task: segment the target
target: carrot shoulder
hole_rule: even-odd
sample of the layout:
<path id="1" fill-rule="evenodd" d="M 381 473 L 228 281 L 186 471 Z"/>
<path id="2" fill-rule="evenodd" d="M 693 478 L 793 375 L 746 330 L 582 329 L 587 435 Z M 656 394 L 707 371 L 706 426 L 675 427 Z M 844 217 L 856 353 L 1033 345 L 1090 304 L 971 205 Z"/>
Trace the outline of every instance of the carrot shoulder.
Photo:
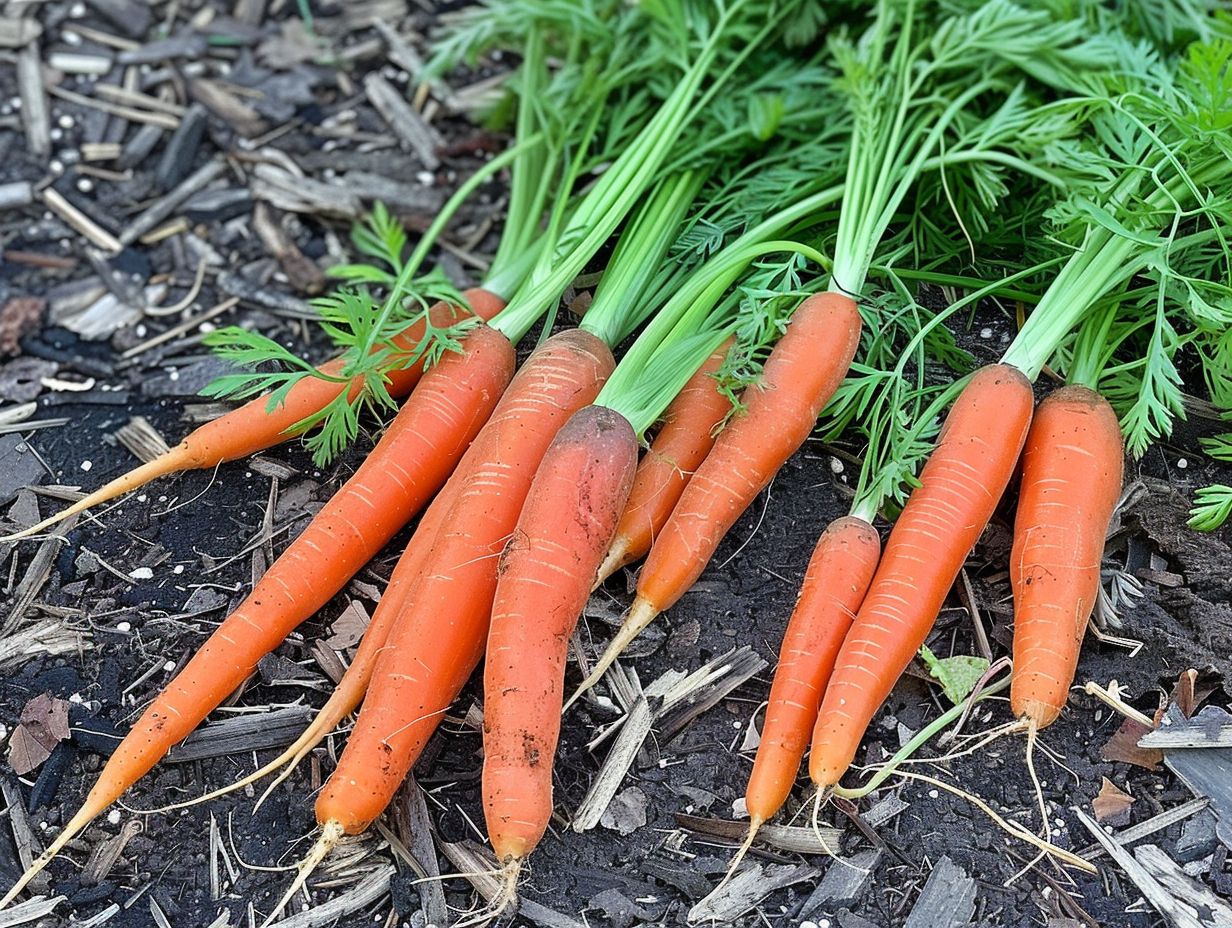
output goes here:
<path id="1" fill-rule="evenodd" d="M 1054 721 L 1064 706 L 1076 669 L 1082 640 L 1099 591 L 1101 562 L 1106 534 L 1122 486 L 1124 447 L 1117 417 L 1105 398 L 1084 386 L 1067 386 L 1052 393 L 1039 405 L 1026 441 L 1011 561 L 1011 579 L 1015 609 L 1010 706 L 1016 717 L 1025 718 L 1041 729 Z"/>
<path id="2" fill-rule="evenodd" d="M 976 372 L 951 409 L 934 450 L 888 540 L 871 587 L 842 646 L 822 704 L 813 737 L 809 773 L 818 786 L 835 785 L 852 761 L 869 722 L 926 638 L 965 559 L 989 521 L 1015 469 L 1031 419 L 1033 396 L 1030 382 L 1017 368 L 992 364 Z"/>
<path id="3" fill-rule="evenodd" d="M 515 530 L 501 559 L 485 662 L 483 799 L 490 840 L 501 864 L 514 867 L 534 849 L 546 829 L 552 813 L 552 769 L 559 733 L 568 642 L 587 600 L 603 555 L 608 547 L 632 485 L 638 447 L 633 428 L 621 414 L 601 406 L 590 406 L 575 414 L 555 438 L 537 472 Z"/>
<path id="4" fill-rule="evenodd" d="M 380 815 L 483 654 L 497 578 L 497 558 L 514 528 L 535 471 L 553 437 L 571 414 L 592 402 L 615 363 L 608 347 L 583 330 L 572 330 L 549 338 L 523 365 L 487 426 L 476 440 L 464 465 L 469 473 L 415 582 L 410 587 L 378 660 L 358 719 L 336 769 L 317 799 L 317 820 L 324 825 L 335 823 L 348 834 L 359 833 Z"/>

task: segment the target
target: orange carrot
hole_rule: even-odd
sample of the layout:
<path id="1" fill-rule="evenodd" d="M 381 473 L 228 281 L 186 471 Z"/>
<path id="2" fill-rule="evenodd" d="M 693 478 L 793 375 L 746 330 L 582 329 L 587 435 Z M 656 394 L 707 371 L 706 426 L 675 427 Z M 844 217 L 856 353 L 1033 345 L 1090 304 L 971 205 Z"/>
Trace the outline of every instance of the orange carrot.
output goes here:
<path id="1" fill-rule="evenodd" d="M 291 630 L 325 604 L 404 525 L 444 481 L 489 416 L 513 374 L 516 359 L 512 345 L 502 334 L 480 325 L 467 336 L 462 353 L 448 353 L 427 375 L 363 464 L 262 577 L 246 600 L 224 621 L 178 675 L 152 703 L 112 755 L 82 807 L 48 849 L 0 903 L 1 908 L 77 833 L 128 789 L 247 678 L 260 658 L 275 648 Z"/>
<path id="2" fill-rule="evenodd" d="M 39 533 L 68 517 L 105 503 L 163 476 L 185 470 L 209 468 L 253 454 L 294 437 L 290 431 L 297 423 L 328 406 L 343 390 L 343 384 L 315 377 L 304 377 L 293 386 L 282 403 L 270 411 L 267 396 L 258 397 L 194 430 L 177 446 L 113 480 L 53 516 L 1 540 L 12 540 Z M 479 287 L 465 291 L 466 299 L 474 314 L 487 321 L 504 307 L 504 299 Z M 388 390 L 395 399 L 408 395 L 423 374 L 423 361 L 389 374 Z M 463 309 L 441 302 L 431 306 L 429 313 L 434 325 L 443 328 L 462 318 Z M 411 352 L 424 336 L 425 324 L 422 318 L 393 340 L 394 345 Z M 336 377 L 344 362 L 335 358 L 319 367 L 322 372 Z M 347 388 L 353 398 L 362 387 L 362 381 L 357 377 Z"/>
<path id="3" fill-rule="evenodd" d="M 449 706 L 479 662 L 486 638 L 497 579 L 497 558 L 515 526 L 536 469 L 553 438 L 571 414 L 592 402 L 615 363 L 610 351 L 598 338 L 578 328 L 551 337 L 527 360 L 471 451 L 478 464 L 462 487 L 419 577 L 408 593 L 377 664 L 358 719 L 336 769 L 317 799 L 316 811 L 324 836 L 361 833 L 385 808 Z"/>
<path id="4" fill-rule="evenodd" d="M 927 636 L 964 561 L 990 519 L 1014 471 L 1030 424 L 1033 404 L 1031 384 L 1018 369 L 1000 364 L 984 367 L 972 377 L 947 416 L 936 447 L 920 475 L 920 486 L 913 492 L 892 531 L 871 586 L 838 655 L 814 731 L 809 767 L 812 781 L 820 787 L 836 785 L 852 761 L 867 725 Z"/>
<path id="5" fill-rule="evenodd" d="M 812 554 L 798 600 L 786 629 L 768 702 L 760 743 L 745 794 L 751 833 L 775 815 L 786 800 L 794 784 L 818 714 L 820 703 L 840 648 L 870 585 L 880 554 L 880 536 L 869 522 L 854 515 L 834 520 L 822 534 Z"/>
<path id="6" fill-rule="evenodd" d="M 760 382 L 746 389 L 742 397 L 745 409 L 730 420 L 684 490 L 662 532 L 657 537 L 639 577 L 637 595 L 628 617 L 590 674 L 571 698 L 570 703 L 598 680 L 629 643 L 661 612 L 676 602 L 700 576 L 727 531 L 810 434 L 821 411 L 844 378 L 859 344 L 861 321 L 856 303 L 841 293 L 827 292 L 810 296 L 796 309 L 786 330 L 767 358 Z"/>
<path id="7" fill-rule="evenodd" d="M 1118 418 L 1105 398 L 1083 386 L 1066 386 L 1052 393 L 1040 404 L 1029 431 L 1022 459 L 1022 481 L 1015 524 L 1011 569 L 1015 614 L 1010 704 L 1015 716 L 1029 721 L 1037 729 L 1051 724 L 1063 709 L 1076 669 L 1082 640 L 1099 591 L 1101 561 L 1107 529 L 1121 491 L 1124 449 Z"/>
<path id="8" fill-rule="evenodd" d="M 602 406 L 589 406 L 573 416 L 556 437 L 540 465 L 510 542 L 502 555 L 487 646 L 485 671 L 483 796 L 490 841 L 506 875 L 506 896 L 513 899 L 519 867 L 542 837 L 552 814 L 552 769 L 559 733 L 568 642 L 587 600 L 600 563 L 610 543 L 632 487 L 638 448 L 634 429 L 622 414 Z"/>
<path id="9" fill-rule="evenodd" d="M 729 337 L 703 364 L 668 407 L 654 440 L 639 464 L 630 496 L 611 546 L 598 573 L 597 584 L 601 584 L 619 569 L 644 557 L 667 520 L 693 474 L 713 446 L 718 429 L 731 407 L 730 401 L 718 388 L 715 378 L 734 340 Z"/>

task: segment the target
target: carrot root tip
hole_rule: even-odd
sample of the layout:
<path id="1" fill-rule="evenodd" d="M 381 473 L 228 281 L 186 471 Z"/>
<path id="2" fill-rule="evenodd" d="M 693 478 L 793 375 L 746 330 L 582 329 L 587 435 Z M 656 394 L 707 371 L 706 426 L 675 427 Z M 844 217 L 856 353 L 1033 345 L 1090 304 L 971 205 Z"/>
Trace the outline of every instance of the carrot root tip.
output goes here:
<path id="1" fill-rule="evenodd" d="M 609 644 L 592 671 L 569 698 L 562 711 L 567 711 L 581 696 L 595 685 L 606 673 L 632 641 L 659 615 L 659 610 L 655 605 L 639 596 L 634 602 L 626 619 Z"/>
<path id="2" fill-rule="evenodd" d="M 262 923 L 261 928 L 267 928 L 274 922 L 319 865 L 338 843 L 344 834 L 344 827 L 340 821 L 332 820 L 325 823 L 319 838 L 302 862 L 291 885 L 273 909 Z"/>

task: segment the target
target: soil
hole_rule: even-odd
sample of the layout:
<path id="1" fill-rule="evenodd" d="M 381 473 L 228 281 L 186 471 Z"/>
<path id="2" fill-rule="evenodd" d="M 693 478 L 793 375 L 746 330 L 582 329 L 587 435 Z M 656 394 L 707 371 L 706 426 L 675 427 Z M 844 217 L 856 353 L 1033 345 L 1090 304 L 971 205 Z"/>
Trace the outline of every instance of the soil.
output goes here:
<path id="1" fill-rule="evenodd" d="M 44 615 L 69 617 L 85 643 L 79 654 L 31 654 L 0 677 L 0 723 L 10 738 L 28 701 L 46 692 L 71 701 L 74 733 L 39 770 L 17 779 L 6 760 L 0 770 L 44 843 L 79 805 L 101 763 L 109 729 L 122 732 L 262 570 L 355 466 L 372 440 L 368 437 L 324 472 L 295 443 L 270 450 L 261 459 L 166 479 L 69 530 L 25 623 Z M 207 926 L 224 912 L 233 926 L 261 920 L 288 883 L 286 867 L 302 854 L 314 825 L 312 799 L 344 743 L 338 734 L 254 812 L 251 789 L 172 813 L 136 814 L 228 784 L 254 767 L 253 752 L 158 767 L 127 795 L 119 817 L 94 824 L 49 871 L 38 890 L 66 898 L 41 924 L 160 925 Z M 752 758 L 738 749 L 770 686 L 764 671 L 668 741 L 651 740 L 621 789 L 637 788 L 646 796 L 644 825 L 574 834 L 566 826 L 608 750 L 586 743 L 618 714 L 597 701 L 581 705 L 565 721 L 556 769 L 557 820 L 533 861 L 523 896 L 560 913 L 593 925 L 684 924 L 686 912 L 720 880 L 732 847 L 681 829 L 677 812 L 732 819 Z M 1033 855 L 965 800 L 918 783 L 899 783 L 860 804 L 862 812 L 892 793 L 906 808 L 874 831 L 884 851 L 860 894 L 801 916 L 812 890 L 832 862 L 757 848 L 752 860 L 814 865 L 814 876 L 767 896 L 740 925 L 894 926 L 904 924 L 935 864 L 946 856 L 977 883 L 974 923 L 981 926 L 1094 925 L 1141 928 L 1164 923 L 1123 873 L 1104 859 L 1095 877 L 1043 863 L 1013 879 Z M 31 421 L 66 418 L 62 426 L 0 434 L 0 515 L 16 519 L 33 501 L 24 483 L 94 487 L 134 465 L 113 433 L 139 415 L 172 443 L 192 428 L 196 391 L 221 368 L 198 343 L 174 341 L 123 364 L 122 351 L 225 298 L 213 272 L 187 313 L 122 327 L 95 342 L 41 321 L 24 325 L 16 353 L 0 366 L 2 398 L 37 402 Z M 1186 668 L 1210 669 L 1211 703 L 1226 706 L 1232 637 L 1228 531 L 1201 536 L 1183 526 L 1193 489 L 1211 482 L 1232 483 L 1232 472 L 1201 457 L 1196 437 L 1215 426 L 1198 419 L 1126 471 L 1145 488 L 1126 513 L 1106 565 L 1151 578 L 1114 633 L 1143 643 L 1138 653 L 1088 639 L 1077 681 L 1119 682 L 1135 707 L 1152 714 Z M 732 531 L 708 571 L 627 661 L 643 684 L 747 644 L 771 663 L 816 535 L 847 506 L 851 451 L 809 441 Z M 1043 735 L 1039 762 L 1052 842 L 1076 850 L 1092 841 L 1073 810 L 1089 811 L 1105 777 L 1135 798 L 1126 826 L 1193 798 L 1171 772 L 1102 759 L 1122 717 L 1077 691 L 1062 718 Z M 52 97 L 52 126 L 62 127 L 49 160 L 29 153 L 10 102 L 17 97 L 12 68 L 0 68 L 0 118 L 16 132 L 0 133 L 0 182 L 49 183 L 114 234 L 160 192 L 151 177 L 158 156 L 110 179 L 81 171 L 68 157 L 98 133 L 94 111 Z M 416 768 L 437 842 L 483 840 L 480 798 L 481 736 L 461 719 L 483 697 L 473 681 Z M 82 239 L 37 202 L 0 218 L 0 306 L 95 274 Z M 266 667 L 231 701 L 231 711 L 323 702 L 328 680 L 309 650 L 355 598 L 367 609 L 405 541 L 405 532 L 373 565 L 275 653 L 288 663 Z M 356 88 L 383 56 L 355 60 L 347 82 L 312 64 L 309 98 L 294 105 L 292 128 L 267 144 L 307 163 L 324 148 L 317 126 L 348 109 L 357 128 L 379 136 L 386 127 Z M 928 768 L 1034 830 L 1040 825 L 1020 739 L 1003 739 L 971 756 Z M 1005 567 L 1010 525 L 1002 512 L 967 564 L 976 599 L 995 657 L 1008 653 L 1010 609 Z M 222 254 L 226 264 L 277 291 L 303 298 L 250 231 L 251 202 L 236 217 L 197 217 L 190 229 Z M 876 761 L 948 707 L 922 671 L 904 678 L 871 727 L 860 761 Z M 173 274 L 172 302 L 186 292 L 194 268 L 180 235 L 127 249 L 109 265 L 138 275 Z M 344 926 L 422 924 L 414 873 L 400 864 L 390 894 L 336 922 Z M 430 190 L 447 190 L 477 165 L 485 133 L 457 115 L 436 122 L 453 154 L 430 177 Z M 246 300 L 218 322 L 250 324 L 316 356 L 327 350 L 306 324 Z M 345 234 L 346 222 L 276 214 L 303 254 L 321 260 Z M 630 598 L 624 576 L 597 593 L 579 635 L 592 654 Z M 366 857 L 311 884 L 316 906 L 395 855 L 379 835 L 358 845 Z M 939 656 L 977 653 L 971 616 L 955 596 L 928 642 Z M 114 33 L 116 26 L 94 11 L 43 3 L 44 54 L 63 47 L 63 19 Z M 996 356 L 1008 323 L 989 307 L 961 336 L 982 361 Z M 142 825 L 99 883 L 82 877 L 90 856 L 135 819 Z M 39 547 L 30 542 L 0 549 L 6 597 L 15 593 Z M 191 166 L 239 144 L 234 128 L 212 114 Z M 415 154 L 374 143 L 383 171 L 410 184 L 425 169 Z M 482 216 L 501 195 L 499 182 L 451 228 L 451 241 L 482 240 Z M 0 887 L 19 872 L 10 809 L 0 814 Z M 1225 851 L 1211 847 L 1202 881 L 1225 896 L 1232 880 Z M 443 883 L 455 913 L 475 906 L 471 885 L 457 877 Z M 276 481 L 278 535 L 252 552 Z M 967 729 L 982 732 L 1009 720 L 1003 703 L 972 719 Z M 870 847 L 870 840 L 840 815 L 846 854 Z M 264 37 L 295 17 L 293 3 L 275 4 Z M 1172 854 L 1185 827 L 1177 823 L 1151 839 Z M 62 269 L 35 267 L 12 251 L 65 259 Z M 369 27 L 334 35 L 339 47 L 374 39 Z M 339 164 L 374 160 L 352 142 L 338 154 Z M 404 22 L 411 33 L 430 26 L 428 15 L 417 11 Z M 445 254 L 446 268 L 463 279 L 466 266 Z M 226 856 L 215 893 L 210 872 L 222 857 Z M 60 502 L 41 498 L 44 515 Z M 243 187 L 238 169 L 226 186 Z M 83 89 L 71 74 L 61 86 Z"/>

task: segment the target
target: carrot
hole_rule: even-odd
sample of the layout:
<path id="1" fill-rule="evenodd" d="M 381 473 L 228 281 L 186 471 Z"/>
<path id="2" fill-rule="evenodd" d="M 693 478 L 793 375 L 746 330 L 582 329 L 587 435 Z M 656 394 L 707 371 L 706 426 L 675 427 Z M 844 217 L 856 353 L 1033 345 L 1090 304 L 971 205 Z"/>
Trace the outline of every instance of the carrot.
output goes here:
<path id="1" fill-rule="evenodd" d="M 742 398 L 745 409 L 731 419 L 688 484 L 652 548 L 639 578 L 636 598 L 626 620 L 590 674 L 571 698 L 570 703 L 597 682 L 629 643 L 661 612 L 675 603 L 700 576 L 724 535 L 809 435 L 821 411 L 846 374 L 860 341 L 861 319 L 855 302 L 842 293 L 826 292 L 807 297 L 795 311 L 786 330 L 766 360 L 760 382 L 746 389 Z"/>
<path id="2" fill-rule="evenodd" d="M 718 429 L 731 407 L 729 400 L 717 387 L 715 378 L 734 340 L 729 337 L 706 361 L 667 408 L 654 440 L 638 466 L 631 493 L 610 548 L 599 570 L 596 583 L 601 584 L 619 569 L 644 557 L 667 520 L 694 472 L 713 446 Z"/>
<path id="3" fill-rule="evenodd" d="M 839 653 L 814 730 L 810 760 L 810 778 L 820 787 L 836 785 L 852 760 L 869 722 L 926 638 L 965 559 L 988 522 L 1013 473 L 1031 421 L 1033 398 L 1030 381 L 1016 368 L 999 363 L 977 370 L 949 412 L 935 448 L 890 536 L 872 584 Z"/>
<path id="4" fill-rule="evenodd" d="M 448 353 L 427 375 L 364 463 L 263 576 L 243 603 L 223 622 L 181 672 L 152 703 L 112 755 L 78 813 L 0 903 L 1 908 L 77 833 L 123 794 L 247 678 L 263 655 L 274 649 L 293 628 L 317 611 L 400 529 L 445 480 L 454 465 L 483 426 L 513 374 L 516 356 L 507 338 L 482 325 L 468 334 L 463 353 Z"/>
<path id="5" fill-rule="evenodd" d="M 325 839 L 329 834 L 361 833 L 383 810 L 482 656 L 497 579 L 497 557 L 515 526 L 537 466 L 557 432 L 571 414 L 592 401 L 615 364 L 609 349 L 592 335 L 578 328 L 555 335 L 535 351 L 520 370 L 495 413 L 468 453 L 469 481 L 458 488 L 456 500 L 379 656 L 362 710 L 338 765 L 316 801 L 316 811 Z"/>
<path id="6" fill-rule="evenodd" d="M 492 847 L 504 869 L 507 901 L 514 897 L 519 867 L 545 833 L 552 811 L 552 764 L 558 740 L 568 644 L 631 489 L 637 462 L 638 443 L 632 426 L 622 414 L 602 406 L 590 406 L 575 414 L 556 436 L 536 474 L 512 538 L 502 554 L 486 651 L 483 789 L 485 815 Z"/>
<path id="7" fill-rule="evenodd" d="M 1118 418 L 1105 398 L 1085 386 L 1066 386 L 1052 393 L 1039 406 L 1028 434 L 1022 460 L 1022 477 L 1011 560 L 1011 578 L 1015 607 L 1013 665 L 1010 701 L 1014 715 L 1041 729 L 1054 722 L 1064 705 L 1075 673 L 1082 639 L 1099 591 L 1100 565 L 1107 529 L 1121 491 L 1124 449 Z"/>
<path id="8" fill-rule="evenodd" d="M 745 794 L 751 833 L 779 811 L 794 785 L 837 654 L 869 587 L 880 556 L 880 538 L 870 522 L 855 516 L 846 516 L 832 522 L 822 534 L 812 554 L 798 600 L 787 627 L 769 697 L 760 743 Z"/>
<path id="9" fill-rule="evenodd" d="M 294 425 L 328 406 L 344 389 L 341 383 L 316 377 L 304 377 L 291 388 L 283 402 L 270 410 L 268 397 L 258 397 L 192 431 L 179 445 L 111 481 L 56 514 L 28 528 L 0 539 L 7 542 L 39 533 L 73 515 L 95 507 L 145 485 L 159 477 L 186 470 L 205 469 L 248 456 L 290 439 Z M 505 306 L 502 297 L 481 288 L 473 288 L 463 294 L 474 314 L 487 321 Z M 389 374 L 388 390 L 395 399 L 409 394 L 423 374 L 423 361 Z M 461 319 L 464 312 L 461 308 L 441 302 L 433 305 L 429 311 L 434 326 L 446 327 Z M 392 341 L 395 346 L 412 351 L 423 337 L 427 326 L 422 318 Z M 343 367 L 343 359 L 333 359 L 318 368 L 322 373 L 336 377 Z M 347 388 L 353 398 L 363 386 L 362 378 L 356 377 Z"/>

